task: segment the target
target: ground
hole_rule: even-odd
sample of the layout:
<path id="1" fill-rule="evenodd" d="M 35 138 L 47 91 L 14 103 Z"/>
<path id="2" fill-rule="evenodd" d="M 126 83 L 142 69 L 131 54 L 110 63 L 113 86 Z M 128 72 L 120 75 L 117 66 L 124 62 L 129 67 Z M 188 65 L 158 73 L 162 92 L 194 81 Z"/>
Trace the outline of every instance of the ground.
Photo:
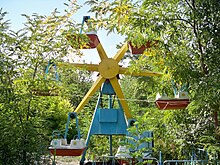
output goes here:
<path id="1" fill-rule="evenodd" d="M 56 157 L 56 165 L 79 165 L 80 158 L 74 157 Z"/>

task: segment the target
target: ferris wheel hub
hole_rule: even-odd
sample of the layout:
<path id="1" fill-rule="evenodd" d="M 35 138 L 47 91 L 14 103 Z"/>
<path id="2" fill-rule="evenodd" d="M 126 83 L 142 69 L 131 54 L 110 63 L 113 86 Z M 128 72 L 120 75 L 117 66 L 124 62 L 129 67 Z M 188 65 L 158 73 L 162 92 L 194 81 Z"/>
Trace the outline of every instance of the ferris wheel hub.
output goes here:
<path id="1" fill-rule="evenodd" d="M 119 75 L 119 66 L 117 61 L 111 58 L 105 58 L 107 59 L 103 59 L 100 63 L 98 69 L 99 72 L 102 77 L 108 79 L 114 78 L 118 73 Z"/>

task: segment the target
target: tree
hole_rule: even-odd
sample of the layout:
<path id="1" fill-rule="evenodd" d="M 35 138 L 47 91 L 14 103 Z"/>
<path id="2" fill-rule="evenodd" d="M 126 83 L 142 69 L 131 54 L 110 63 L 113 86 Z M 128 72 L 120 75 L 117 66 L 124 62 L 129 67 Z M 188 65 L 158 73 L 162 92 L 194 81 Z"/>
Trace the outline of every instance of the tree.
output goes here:
<path id="1" fill-rule="evenodd" d="M 186 139 L 177 143 L 181 144 L 189 142 L 189 139 L 182 136 L 185 132 L 193 138 L 194 147 L 202 147 L 207 148 L 211 152 L 215 152 L 219 153 L 219 129 L 218 125 L 219 109 L 219 93 L 218 95 L 219 83 L 219 39 L 219 15 L 219 1 L 215 0 L 208 1 L 202 0 L 168 0 L 164 1 L 150 0 L 141 1 L 117 0 L 111 2 L 105 1 L 95 1 L 91 0 L 86 2 L 92 7 L 90 11 L 95 13 L 96 17 L 94 20 L 100 28 L 104 28 L 110 32 L 116 32 L 126 36 L 128 40 L 139 46 L 147 41 L 157 41 L 157 44 L 149 49 L 139 58 L 140 60 L 137 64 L 142 63 L 143 59 L 150 68 L 156 71 L 161 70 L 167 70 L 169 74 L 162 77 L 163 84 L 170 83 L 171 79 L 181 83 L 189 82 L 190 86 L 190 93 L 192 102 L 187 111 L 183 112 L 170 113 L 170 118 L 174 118 L 180 115 L 179 121 L 170 122 L 171 126 L 166 132 L 176 136 L 172 137 Z M 181 124 L 184 125 L 181 135 L 177 135 Z M 190 126 L 193 128 L 191 131 L 186 129 Z M 165 84 L 160 87 L 164 88 Z M 193 125 L 197 125 L 196 129 Z M 213 138 L 213 132 L 215 135 Z"/>
<path id="2" fill-rule="evenodd" d="M 15 32 L 9 29 L 9 25 L 8 21 L 4 21 L 4 16 L 7 14 L 1 10 L 0 15 L 0 25 L 1 29 L 0 34 L 0 56 L 1 60 L 0 71 L 1 77 L 0 82 L 1 86 L 0 107 L 0 117 L 1 121 L 0 125 L 1 133 L 0 137 L 2 140 L 0 146 L 0 164 L 32 164 L 40 159 L 41 156 L 47 154 L 47 148 L 51 139 L 52 130 L 57 129 L 64 129 L 67 116 L 67 112 L 72 111 L 72 106 L 69 101 L 67 95 L 71 88 L 72 82 L 69 83 L 64 79 L 62 84 L 53 80 L 55 74 L 50 72 L 45 81 L 45 67 L 50 59 L 55 61 L 53 62 L 61 61 L 63 57 L 69 52 L 69 42 L 66 37 L 74 28 L 79 31 L 78 26 L 73 24 L 70 20 L 73 13 L 78 9 L 78 5 L 74 3 L 69 3 L 71 10 L 65 11 L 65 15 L 60 15 L 56 10 L 48 17 L 35 14 L 31 16 L 24 15 L 27 19 L 24 29 Z M 59 88 L 60 92 L 60 96 L 54 96 L 44 97 L 35 95 L 35 90 L 47 89 L 52 87 Z M 83 80 L 86 76 L 81 76 L 82 82 L 90 80 L 88 78 Z M 85 89 L 84 86 L 76 89 Z"/>

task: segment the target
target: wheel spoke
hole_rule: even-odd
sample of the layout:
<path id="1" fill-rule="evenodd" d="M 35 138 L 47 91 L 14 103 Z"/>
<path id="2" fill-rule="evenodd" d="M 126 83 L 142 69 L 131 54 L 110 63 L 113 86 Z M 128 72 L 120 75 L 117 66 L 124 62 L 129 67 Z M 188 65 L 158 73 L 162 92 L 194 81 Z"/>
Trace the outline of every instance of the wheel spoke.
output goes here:
<path id="1" fill-rule="evenodd" d="M 122 91 L 119 83 L 117 78 L 115 77 L 111 79 L 110 80 L 111 84 L 114 89 L 115 92 L 119 100 L 124 111 L 125 115 L 127 118 L 128 119 L 132 118 L 131 117 L 131 114 L 130 114 L 128 105 Z"/>
<path id="2" fill-rule="evenodd" d="M 115 60 L 119 63 L 122 58 L 128 49 L 128 45 L 129 44 L 125 43 L 113 58 Z"/>
<path id="3" fill-rule="evenodd" d="M 74 112 L 78 113 L 82 110 L 84 106 L 95 93 L 101 86 L 102 84 L 105 80 L 106 79 L 101 76 L 100 75 L 96 81 L 95 81 L 90 89 L 84 97 L 83 99 L 77 107 Z"/>

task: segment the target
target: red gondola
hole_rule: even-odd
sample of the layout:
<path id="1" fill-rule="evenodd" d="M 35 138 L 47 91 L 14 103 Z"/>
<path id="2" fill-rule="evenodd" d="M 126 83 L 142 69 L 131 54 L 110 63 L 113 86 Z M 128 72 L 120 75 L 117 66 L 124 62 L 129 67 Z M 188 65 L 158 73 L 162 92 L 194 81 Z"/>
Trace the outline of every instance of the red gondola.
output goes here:
<path id="1" fill-rule="evenodd" d="M 167 100 L 156 100 L 156 102 L 155 102 L 158 108 L 158 109 L 163 110 L 168 110 L 183 109 L 187 107 L 190 102 L 190 100 L 188 99 L 169 99 Z"/>
<path id="2" fill-rule="evenodd" d="M 158 109 L 163 110 L 168 110 L 183 109 L 187 107 L 189 105 L 190 101 L 188 97 L 188 93 L 186 92 L 177 92 L 177 95 L 176 93 L 175 98 L 170 98 L 165 95 L 164 96 L 160 96 L 159 92 L 158 94 L 157 94 L 155 103 L 158 108 Z"/>
<path id="3" fill-rule="evenodd" d="M 84 151 L 85 151 L 87 147 L 86 148 L 85 141 L 83 139 L 79 139 L 71 140 L 70 144 L 67 144 L 67 140 L 65 139 L 53 139 L 51 142 L 51 147 L 50 145 L 49 149 L 51 153 L 52 154 L 56 156 L 78 156 L 82 155 Z"/>
<path id="4" fill-rule="evenodd" d="M 70 42 L 70 43 L 73 48 L 80 48 L 79 45 L 77 45 L 71 44 L 72 41 L 76 42 L 77 40 L 79 44 L 81 42 L 83 41 L 81 40 L 85 40 L 86 35 L 89 39 L 88 45 L 87 43 L 86 46 L 83 46 L 82 49 L 89 49 L 96 48 L 100 42 L 100 41 L 97 35 L 92 33 L 87 33 L 89 34 L 77 34 L 69 36 L 67 36 L 67 38 Z"/>
<path id="5" fill-rule="evenodd" d="M 84 139 L 81 138 L 80 132 L 78 124 L 78 120 L 77 116 L 75 112 L 70 112 L 68 115 L 66 126 L 66 130 L 64 135 L 63 137 L 65 138 L 61 138 L 61 134 L 60 131 L 57 130 L 53 131 L 53 137 L 57 136 L 56 137 L 58 138 L 53 138 L 53 140 L 51 141 L 49 149 L 52 155 L 53 154 L 55 156 L 79 156 L 83 154 L 83 153 L 87 148 L 86 144 Z M 75 118 L 76 122 L 77 133 L 77 137 L 75 140 L 75 138 L 70 141 L 70 144 L 67 143 L 68 128 L 70 121 L 71 118 Z"/>
<path id="6" fill-rule="evenodd" d="M 133 43 L 129 42 L 129 48 L 132 54 L 143 54 L 143 52 L 144 52 L 146 48 L 150 48 L 151 46 L 151 42 L 149 41 L 144 45 L 143 45 L 140 47 L 138 47 L 131 44 Z"/>
<path id="7" fill-rule="evenodd" d="M 95 34 L 86 34 L 89 38 L 90 40 L 88 46 L 89 47 L 84 47 L 84 49 L 87 49 L 96 48 L 100 42 L 98 36 Z"/>
<path id="8" fill-rule="evenodd" d="M 52 155 L 59 156 L 81 156 L 86 149 L 86 147 L 84 148 L 79 149 L 75 149 L 67 148 L 69 149 L 63 148 L 64 149 L 59 148 L 61 149 L 49 148 L 49 149 Z"/>
<path id="9" fill-rule="evenodd" d="M 130 42 L 127 44 L 129 44 L 129 48 L 132 54 L 143 54 L 143 53 L 146 49 L 151 47 L 157 44 L 159 42 L 157 41 L 152 41 L 154 42 L 150 41 L 147 41 L 146 44 L 143 45 L 139 47 L 134 45 Z"/>

